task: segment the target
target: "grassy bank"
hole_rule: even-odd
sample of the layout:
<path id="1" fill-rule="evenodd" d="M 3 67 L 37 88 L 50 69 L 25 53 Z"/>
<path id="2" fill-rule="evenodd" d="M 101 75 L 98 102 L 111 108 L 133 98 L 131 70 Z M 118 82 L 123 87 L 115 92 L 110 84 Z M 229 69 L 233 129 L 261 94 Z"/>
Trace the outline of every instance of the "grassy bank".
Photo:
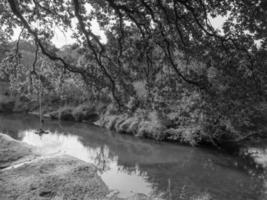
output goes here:
<path id="1" fill-rule="evenodd" d="M 207 126 L 205 119 L 202 118 L 197 107 L 199 101 L 193 101 L 192 105 L 187 105 L 191 100 L 186 99 L 179 105 L 177 104 L 164 106 L 166 110 L 147 108 L 144 106 L 139 106 L 135 102 L 131 105 L 125 108 L 120 110 L 109 101 L 97 100 L 99 101 L 86 99 L 81 100 L 79 95 L 70 95 L 68 99 L 63 101 L 58 95 L 54 95 L 50 94 L 42 96 L 42 116 L 57 120 L 73 121 L 78 122 L 94 123 L 98 125 L 122 134 L 127 134 L 143 138 L 147 138 L 160 141 L 167 141 L 177 143 L 182 143 L 192 145 L 204 144 L 229 151 L 230 153 L 239 152 L 239 149 L 250 146 L 254 142 L 259 140 L 265 135 L 261 133 L 253 135 L 249 137 L 244 137 L 234 130 L 233 126 L 226 121 L 223 125 L 225 127 L 222 131 L 222 124 L 213 124 L 213 126 Z M 38 95 L 33 95 L 28 97 L 21 95 L 12 96 L 9 92 L 6 83 L 3 88 L 0 98 L 0 112 L 20 112 L 40 115 L 40 105 Z M 264 124 L 267 120 L 267 116 L 258 117 L 257 126 L 264 131 Z M 241 142 L 237 139 L 244 138 Z M 162 108 L 161 104 L 158 108 Z M 265 110 L 261 108 L 258 110 Z M 75 91 L 73 89 L 69 91 Z"/>
<path id="2" fill-rule="evenodd" d="M 223 139 L 223 137 L 213 138 L 207 133 L 203 129 L 201 125 L 197 123 L 190 123 L 185 125 L 177 120 L 177 113 L 171 113 L 167 115 L 154 110 L 138 109 L 133 112 L 126 110 L 122 112 L 117 110 L 112 104 L 108 104 L 101 102 L 84 102 L 80 104 L 66 104 L 62 106 L 59 101 L 47 101 L 42 102 L 42 116 L 57 120 L 92 123 L 108 129 L 113 130 L 119 133 L 132 135 L 137 137 L 146 138 L 162 141 L 166 141 L 196 145 L 202 143 L 224 149 L 237 151 L 241 145 L 237 142 Z M 24 97 L 17 98 L 1 95 L 0 98 L 0 112 L 20 112 L 33 114 L 38 116 L 40 115 L 39 104 L 38 100 L 31 100 Z"/>

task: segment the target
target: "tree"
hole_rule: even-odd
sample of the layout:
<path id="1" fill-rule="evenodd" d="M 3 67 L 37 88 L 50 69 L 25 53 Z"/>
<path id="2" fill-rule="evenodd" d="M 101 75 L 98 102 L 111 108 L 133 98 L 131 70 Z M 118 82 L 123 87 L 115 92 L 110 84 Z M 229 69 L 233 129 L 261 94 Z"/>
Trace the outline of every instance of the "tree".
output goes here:
<path id="1" fill-rule="evenodd" d="M 131 83 L 139 79 L 145 80 L 147 87 L 151 90 L 157 91 L 160 97 L 159 85 L 153 84 L 160 73 L 164 74 L 174 81 L 174 84 L 166 80 L 162 82 L 163 86 L 167 84 L 172 88 L 189 94 L 193 91 L 198 91 L 206 104 L 201 108 L 213 121 L 209 123 L 219 126 L 220 122 L 230 120 L 232 124 L 238 124 L 239 129 L 244 126 L 245 113 L 257 103 L 266 100 L 266 71 L 265 67 L 266 61 L 266 2 L 259 0 L 250 1 L 246 0 L 192 0 L 188 1 L 182 0 L 139 0 L 135 1 L 129 0 L 66 0 L 62 3 L 61 1 L 29 0 L 5 0 L 0 3 L 0 23 L 4 33 L 12 34 L 15 26 L 23 27 L 27 33 L 25 36 L 33 39 L 40 50 L 42 54 L 71 72 L 80 74 L 85 81 L 91 80 L 97 85 L 101 84 L 94 78 L 92 71 L 97 71 L 101 78 L 103 87 L 108 87 L 115 101 L 119 107 L 125 107 L 130 98 L 122 98 L 128 96 L 136 96 Z M 54 33 L 50 27 L 55 25 L 67 29 L 73 29 L 75 38 L 80 49 L 80 53 L 88 62 L 86 67 L 79 67 L 56 53 L 56 49 L 51 47 L 50 43 Z M 99 37 L 91 31 L 92 19 L 96 19 L 100 26 L 106 33 L 108 40 L 106 44 L 102 43 Z M 222 30 L 215 30 L 210 23 L 210 17 L 222 16 L 227 17 Z M 197 59 L 198 66 L 194 64 Z M 224 128 L 230 127 L 228 123 Z M 257 47 L 256 40 L 260 43 Z M 92 9 L 87 9 L 90 5 Z M 78 24 L 73 24 L 74 20 Z M 255 112 L 250 112 L 252 116 Z"/>

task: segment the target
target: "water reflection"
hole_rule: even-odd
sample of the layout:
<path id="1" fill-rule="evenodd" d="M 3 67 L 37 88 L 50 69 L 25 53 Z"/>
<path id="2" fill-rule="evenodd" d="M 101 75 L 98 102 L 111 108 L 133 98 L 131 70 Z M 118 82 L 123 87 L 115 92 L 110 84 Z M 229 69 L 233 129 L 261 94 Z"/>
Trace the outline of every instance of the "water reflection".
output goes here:
<path id="1" fill-rule="evenodd" d="M 91 148 L 90 146 L 84 146 L 81 142 L 78 136 L 69 134 L 65 135 L 57 132 L 40 135 L 36 134 L 36 130 L 26 130 L 19 133 L 19 136 L 23 142 L 38 147 L 37 150 L 40 153 L 44 155 L 52 155 L 67 154 L 87 162 L 95 165 L 99 169 L 99 174 L 107 185 L 112 189 L 119 191 L 121 197 L 126 197 L 133 193 L 143 193 L 148 195 L 153 196 L 153 188 L 151 184 L 147 180 L 146 173 L 141 172 L 138 165 L 135 165 L 131 171 L 125 170 L 124 167 L 118 164 L 118 156 L 112 154 L 109 149 L 107 145 L 100 146 L 95 148 Z"/>
<path id="2" fill-rule="evenodd" d="M 98 127 L 90 125 L 75 123 L 59 123 L 56 121 L 46 121 L 45 128 L 49 130 L 49 134 L 39 135 L 33 132 L 39 128 L 39 123 L 38 118 L 26 115 L 0 115 L 0 131 L 7 133 L 15 138 L 37 147 L 41 153 L 49 155 L 58 154 L 68 154 L 97 166 L 100 175 L 105 182 L 111 189 L 118 190 L 122 197 L 129 196 L 133 193 L 143 193 L 153 197 L 151 199 L 178 200 L 191 200 L 200 197 L 204 198 L 209 197 L 216 200 L 265 200 L 267 188 L 263 180 L 249 175 L 247 171 L 242 168 L 246 164 L 236 158 L 216 151 L 177 145 L 168 144 L 142 140 L 129 136 L 114 133 Z"/>

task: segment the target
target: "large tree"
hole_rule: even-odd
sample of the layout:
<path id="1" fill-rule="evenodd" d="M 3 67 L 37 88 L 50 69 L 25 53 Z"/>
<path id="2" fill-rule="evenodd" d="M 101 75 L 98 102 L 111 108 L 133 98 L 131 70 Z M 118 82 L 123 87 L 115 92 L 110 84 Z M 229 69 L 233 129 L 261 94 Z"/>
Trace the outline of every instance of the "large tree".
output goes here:
<path id="1" fill-rule="evenodd" d="M 114 99 L 119 106 L 124 106 L 129 101 L 126 97 L 135 95 L 130 88 L 131 82 L 141 77 L 146 80 L 147 88 L 153 88 L 158 73 L 169 70 L 169 78 L 177 83 L 163 82 L 181 90 L 187 89 L 189 93 L 193 91 L 199 91 L 207 104 L 203 108 L 207 115 L 213 115 L 211 124 L 219 124 L 218 119 L 229 119 L 233 123 L 244 120 L 249 113 L 251 106 L 258 102 L 266 100 L 266 39 L 267 25 L 266 21 L 267 3 L 262 0 L 136 0 L 67 0 L 63 1 L 29 0 L 2 0 L 0 4 L 0 19 L 1 31 L 8 36 L 12 35 L 15 27 L 22 27 L 24 37 L 33 39 L 43 55 L 55 62 L 60 66 L 71 72 L 80 74 L 85 81 L 91 80 L 97 85 L 101 84 L 108 87 Z M 85 65 L 79 66 L 57 53 L 56 49 L 51 47 L 51 40 L 54 35 L 53 26 L 57 26 L 65 30 L 71 29 L 79 47 L 81 55 L 89 62 Z M 92 32 L 92 20 L 96 20 L 107 35 L 107 43 L 101 42 L 101 38 Z M 219 16 L 226 18 L 221 30 L 216 30 L 211 24 L 210 20 Z M 93 68 L 102 76 L 95 78 L 92 73 Z M 193 65 L 197 61 L 198 65 Z"/>

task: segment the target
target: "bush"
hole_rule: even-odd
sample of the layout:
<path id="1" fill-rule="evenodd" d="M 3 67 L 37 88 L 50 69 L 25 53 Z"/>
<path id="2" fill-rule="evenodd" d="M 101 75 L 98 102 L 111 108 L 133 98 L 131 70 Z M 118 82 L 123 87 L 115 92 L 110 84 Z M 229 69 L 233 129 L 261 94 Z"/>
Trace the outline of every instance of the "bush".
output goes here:
<path id="1" fill-rule="evenodd" d="M 92 104 L 91 106 L 87 105 L 80 105 L 80 106 L 73 108 L 72 114 L 74 119 L 79 122 L 84 121 L 96 121 L 98 118 L 98 114 L 97 114 L 94 106 Z"/>
<path id="2" fill-rule="evenodd" d="M 15 105 L 15 100 L 13 98 L 2 95 L 0 97 L 0 112 L 12 112 Z"/>
<path id="3" fill-rule="evenodd" d="M 191 200 L 212 200 L 212 198 L 210 194 L 208 193 L 204 193 L 197 196 L 193 196 L 195 197 L 191 198 Z"/>
<path id="4" fill-rule="evenodd" d="M 167 129 L 165 133 L 167 138 L 167 139 L 172 140 L 178 141 L 182 142 L 187 143 L 193 146 L 197 144 L 202 138 L 201 132 L 202 128 L 197 125 L 193 125 L 191 126 L 174 128 Z"/>
<path id="5" fill-rule="evenodd" d="M 162 140 L 166 138 L 165 132 L 166 128 L 165 124 L 160 118 L 157 112 L 148 112 L 148 113 L 143 110 L 140 110 L 137 112 L 132 116 L 125 114 L 113 114 L 111 115 L 109 111 L 103 114 L 101 118 L 97 123 L 98 125 L 103 126 L 111 130 L 114 130 L 118 132 L 125 133 L 137 136 L 137 137 L 141 137 L 152 138 L 158 140 Z"/>
<path id="6" fill-rule="evenodd" d="M 60 120 L 70 121 L 74 121 L 75 119 L 72 114 L 72 108 L 70 107 L 65 107 L 61 108 L 58 112 L 58 115 Z"/>

